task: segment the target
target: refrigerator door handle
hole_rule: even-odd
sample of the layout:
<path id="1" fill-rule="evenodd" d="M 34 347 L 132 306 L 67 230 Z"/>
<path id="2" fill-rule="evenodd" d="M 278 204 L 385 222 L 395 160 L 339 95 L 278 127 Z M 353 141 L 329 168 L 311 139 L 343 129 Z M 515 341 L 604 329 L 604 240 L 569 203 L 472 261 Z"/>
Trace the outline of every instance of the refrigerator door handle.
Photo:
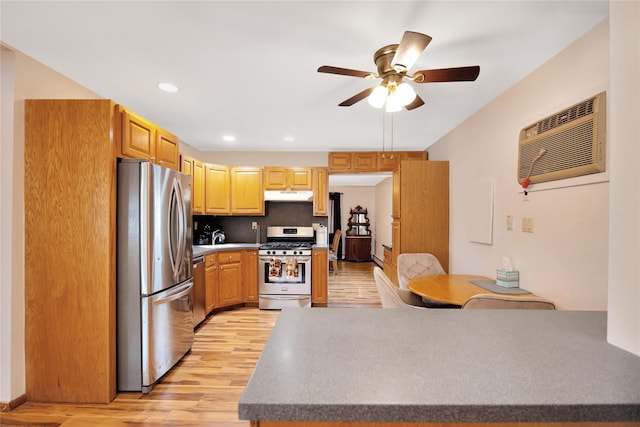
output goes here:
<path id="1" fill-rule="evenodd" d="M 193 285 L 193 281 L 189 281 L 189 282 L 185 284 L 180 286 L 175 290 L 171 293 L 161 298 L 156 299 L 152 300 L 154 305 L 161 305 L 171 301 L 177 300 L 189 294 Z"/>
<path id="2" fill-rule="evenodd" d="M 174 277 L 178 277 L 180 268 L 184 260 L 186 249 L 186 216 L 184 203 L 182 201 L 183 195 L 179 180 L 175 177 L 172 184 L 172 190 L 170 208 L 170 217 L 171 219 L 169 227 L 177 226 L 176 235 L 177 242 L 173 242 L 171 238 L 169 241 L 170 245 L 170 250 L 169 250 Z M 175 223 L 176 218 L 173 217 L 177 214 L 177 220 Z"/>

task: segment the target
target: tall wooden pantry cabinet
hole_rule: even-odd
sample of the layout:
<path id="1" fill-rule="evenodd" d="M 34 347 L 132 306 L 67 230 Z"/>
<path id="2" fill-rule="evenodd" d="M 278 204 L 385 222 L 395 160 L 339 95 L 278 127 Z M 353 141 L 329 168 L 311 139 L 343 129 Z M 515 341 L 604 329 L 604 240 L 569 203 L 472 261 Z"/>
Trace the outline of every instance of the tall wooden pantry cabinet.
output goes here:
<path id="1" fill-rule="evenodd" d="M 115 104 L 108 100 L 26 100 L 25 107 L 25 323 L 26 388 L 28 401 L 95 403 L 109 403 L 116 395 L 115 296 L 115 247 L 116 178 L 115 139 L 120 134 L 119 119 Z"/>
<path id="2" fill-rule="evenodd" d="M 419 253 L 424 252 L 434 254 L 445 270 L 449 271 L 449 161 L 402 161 L 393 174 L 392 215 L 392 239 L 391 262 L 385 261 L 385 266 L 395 269 L 397 257 L 402 253 Z M 386 274 L 397 284 L 397 271 L 390 271 Z"/>

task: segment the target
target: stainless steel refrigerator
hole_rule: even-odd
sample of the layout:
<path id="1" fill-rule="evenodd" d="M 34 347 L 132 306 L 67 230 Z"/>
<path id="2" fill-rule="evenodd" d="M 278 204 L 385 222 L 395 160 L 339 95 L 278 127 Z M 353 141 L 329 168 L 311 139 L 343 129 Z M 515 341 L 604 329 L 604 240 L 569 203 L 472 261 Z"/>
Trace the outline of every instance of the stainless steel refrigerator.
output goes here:
<path id="1" fill-rule="evenodd" d="M 193 284 L 192 270 L 191 176 L 141 160 L 123 159 L 118 161 L 117 180 L 118 201 L 117 208 L 117 364 L 118 390 L 149 392 L 155 382 L 173 367 L 191 348 L 194 337 L 192 303 L 190 295 Z"/>

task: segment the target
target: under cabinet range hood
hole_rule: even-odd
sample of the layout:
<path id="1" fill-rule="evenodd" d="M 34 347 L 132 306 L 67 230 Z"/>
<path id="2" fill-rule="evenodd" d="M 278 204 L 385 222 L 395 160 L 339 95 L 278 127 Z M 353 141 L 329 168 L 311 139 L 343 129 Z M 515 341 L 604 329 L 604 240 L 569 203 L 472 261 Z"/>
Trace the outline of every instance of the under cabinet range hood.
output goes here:
<path id="1" fill-rule="evenodd" d="M 313 191 L 264 191 L 264 201 L 277 201 L 308 202 L 313 202 Z"/>

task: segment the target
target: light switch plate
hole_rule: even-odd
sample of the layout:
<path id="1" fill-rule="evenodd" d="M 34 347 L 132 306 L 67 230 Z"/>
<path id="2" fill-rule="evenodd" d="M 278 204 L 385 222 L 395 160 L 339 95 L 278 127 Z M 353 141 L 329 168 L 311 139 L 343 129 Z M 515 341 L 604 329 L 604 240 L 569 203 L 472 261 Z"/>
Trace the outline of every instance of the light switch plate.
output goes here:
<path id="1" fill-rule="evenodd" d="M 529 217 L 523 217 L 522 222 L 522 231 L 525 232 L 529 233 L 533 233 L 533 218 Z"/>

